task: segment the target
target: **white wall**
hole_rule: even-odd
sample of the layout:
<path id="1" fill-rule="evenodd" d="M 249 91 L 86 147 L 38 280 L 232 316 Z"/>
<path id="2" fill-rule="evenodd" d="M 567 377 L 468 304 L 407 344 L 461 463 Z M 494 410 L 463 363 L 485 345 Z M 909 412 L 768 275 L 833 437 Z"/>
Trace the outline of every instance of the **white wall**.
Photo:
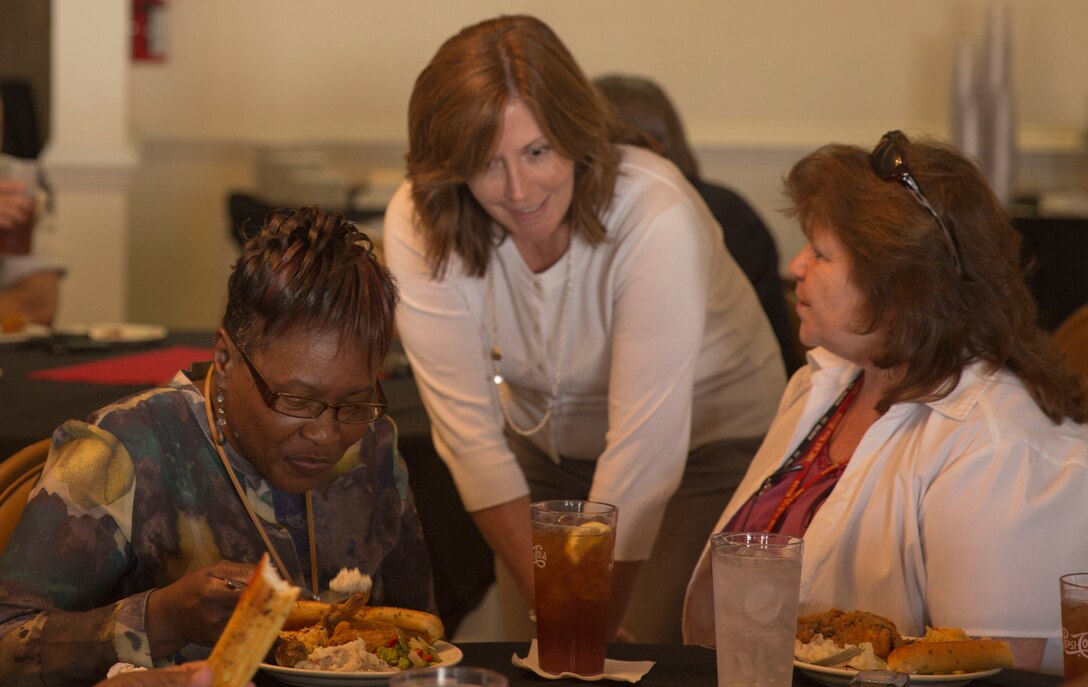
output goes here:
<path id="1" fill-rule="evenodd" d="M 132 260 L 131 317 L 176 326 L 209 326 L 218 317 L 230 251 L 225 208 L 227 190 L 252 184 L 253 146 L 318 142 L 344 161 L 346 172 L 362 177 L 370 166 L 399 166 L 405 137 L 407 103 L 414 78 L 443 40 L 465 25 L 500 13 L 530 12 L 553 25 L 590 77 L 610 70 L 646 74 L 664 84 L 682 112 L 707 176 L 735 187 L 753 203 L 775 231 L 784 258 L 799 246 L 799 235 L 777 211 L 779 180 L 793 161 L 816 146 L 834 140 L 869 146 L 891 127 L 947 136 L 951 69 L 958 39 L 981 37 L 987 3 L 983 0 L 845 0 L 750 2 L 718 0 L 532 1 L 318 0 L 178 0 L 169 4 L 167 62 L 132 67 L 130 122 L 143 154 L 131 201 Z M 1088 2 L 1077 0 L 1009 0 L 1021 156 L 1019 188 L 1034 189 L 1086 182 L 1082 137 L 1088 118 L 1088 55 L 1082 34 L 1088 23 Z"/>

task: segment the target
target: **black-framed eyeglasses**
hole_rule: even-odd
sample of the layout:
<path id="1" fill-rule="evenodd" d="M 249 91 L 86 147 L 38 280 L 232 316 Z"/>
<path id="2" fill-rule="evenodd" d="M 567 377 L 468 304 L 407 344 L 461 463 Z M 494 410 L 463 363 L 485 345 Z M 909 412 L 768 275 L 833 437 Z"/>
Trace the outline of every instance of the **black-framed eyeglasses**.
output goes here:
<path id="1" fill-rule="evenodd" d="M 946 223 L 928 200 L 909 170 L 904 152 L 905 135 L 900 131 L 896 130 L 885 133 L 870 156 L 870 163 L 875 173 L 885 181 L 898 181 L 912 196 L 938 223 L 949 245 L 949 251 L 958 274 L 962 278 L 966 278 L 959 246 Z"/>
<path id="2" fill-rule="evenodd" d="M 375 379 L 375 388 L 376 402 L 332 404 L 302 396 L 273 392 L 246 352 L 241 347 L 235 346 L 240 353 L 250 372 L 267 407 L 283 415 L 303 419 L 312 419 L 317 417 L 328 408 L 333 409 L 335 420 L 347 424 L 363 424 L 373 422 L 385 414 L 388 405 L 379 380 Z"/>

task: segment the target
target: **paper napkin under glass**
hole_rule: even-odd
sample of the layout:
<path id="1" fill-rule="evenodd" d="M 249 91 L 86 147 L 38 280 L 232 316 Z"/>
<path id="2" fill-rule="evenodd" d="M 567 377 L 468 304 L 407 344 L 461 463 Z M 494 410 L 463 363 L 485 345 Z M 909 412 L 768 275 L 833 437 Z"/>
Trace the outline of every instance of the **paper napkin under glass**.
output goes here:
<path id="1" fill-rule="evenodd" d="M 603 673 L 585 676 L 570 672 L 557 673 L 550 673 L 541 669 L 539 665 L 537 642 L 534 638 L 530 645 L 528 655 L 523 659 L 516 654 L 512 655 L 512 663 L 516 666 L 527 669 L 544 678 L 549 679 L 571 678 L 588 681 L 598 681 L 604 679 L 637 683 L 647 674 L 654 665 L 654 661 L 628 661 L 605 658 Z"/>

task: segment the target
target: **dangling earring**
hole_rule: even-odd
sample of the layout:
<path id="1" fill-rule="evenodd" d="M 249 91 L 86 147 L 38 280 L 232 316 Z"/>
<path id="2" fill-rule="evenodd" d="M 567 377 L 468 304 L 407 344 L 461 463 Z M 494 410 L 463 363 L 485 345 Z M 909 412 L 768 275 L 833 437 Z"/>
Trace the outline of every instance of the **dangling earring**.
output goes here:
<path id="1" fill-rule="evenodd" d="M 221 427 L 226 425 L 224 406 L 224 396 L 222 388 L 217 383 L 217 395 L 216 397 L 218 418 L 216 423 Z"/>
<path id="2" fill-rule="evenodd" d="M 223 391 L 221 387 L 217 383 L 217 394 L 216 398 L 217 414 L 217 418 L 216 423 L 221 429 L 225 427 L 227 423 L 225 416 L 224 406 L 225 402 Z"/>

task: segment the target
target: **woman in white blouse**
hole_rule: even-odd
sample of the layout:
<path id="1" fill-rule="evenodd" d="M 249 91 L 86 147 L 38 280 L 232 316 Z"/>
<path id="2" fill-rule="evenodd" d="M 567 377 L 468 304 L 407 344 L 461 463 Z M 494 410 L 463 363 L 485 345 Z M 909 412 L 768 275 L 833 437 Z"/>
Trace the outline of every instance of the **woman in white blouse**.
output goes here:
<path id="1" fill-rule="evenodd" d="M 450 469 L 461 496 L 482 531 L 524 603 L 533 601 L 528 503 L 545 498 L 590 498 L 619 506 L 614 587 L 615 623 L 628 604 L 641 562 L 648 559 L 624 627 L 642 641 L 678 641 L 684 583 L 721 506 L 732 492 L 768 426 L 786 379 L 775 338 L 750 284 L 721 244 L 721 230 L 693 188 L 672 164 L 645 150 L 619 144 L 628 135 L 551 29 L 533 17 L 502 17 L 466 28 L 443 45 L 415 83 L 410 105 L 408 176 L 387 209 L 383 248 L 403 294 L 398 325 L 433 426 L 434 445 Z"/>
<path id="2" fill-rule="evenodd" d="M 1088 568 L 1088 403 L 1085 392 L 1036 324 L 1035 306 L 1021 276 L 1018 234 L 974 163 L 946 146 L 910 140 L 898 131 L 888 133 L 872 152 L 845 145 L 826 146 L 801 160 L 789 174 L 785 187 L 809 243 L 789 265 L 796 282 L 801 341 L 812 348 L 808 362 L 791 380 L 765 442 L 714 529 L 782 532 L 805 538 L 800 600 L 803 613 L 860 609 L 890 618 L 904 635 L 921 635 L 927 625 L 963 627 L 970 635 L 1008 638 L 1020 667 L 1060 669 L 1058 576 Z M 705 552 L 693 574 L 685 608 L 685 641 L 714 643 L 710 558 Z"/>

